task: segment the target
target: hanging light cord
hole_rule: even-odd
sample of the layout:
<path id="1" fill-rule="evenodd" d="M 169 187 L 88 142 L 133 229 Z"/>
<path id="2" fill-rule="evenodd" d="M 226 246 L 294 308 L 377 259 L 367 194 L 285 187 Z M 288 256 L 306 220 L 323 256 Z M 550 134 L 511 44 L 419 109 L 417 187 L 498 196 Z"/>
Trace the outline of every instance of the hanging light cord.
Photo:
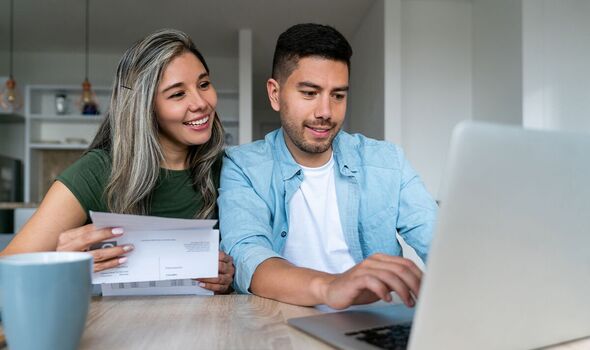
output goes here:
<path id="1" fill-rule="evenodd" d="M 86 18 L 85 23 L 86 21 L 85 30 L 85 79 L 88 80 L 89 55 L 89 0 L 86 0 L 86 4 L 85 15 Z"/>
<path id="2" fill-rule="evenodd" d="M 14 78 L 13 77 L 13 52 L 14 30 L 14 18 L 13 20 L 14 14 L 14 0 L 10 0 L 10 30 L 9 51 L 10 52 L 9 59 L 9 71 L 10 79 Z"/>

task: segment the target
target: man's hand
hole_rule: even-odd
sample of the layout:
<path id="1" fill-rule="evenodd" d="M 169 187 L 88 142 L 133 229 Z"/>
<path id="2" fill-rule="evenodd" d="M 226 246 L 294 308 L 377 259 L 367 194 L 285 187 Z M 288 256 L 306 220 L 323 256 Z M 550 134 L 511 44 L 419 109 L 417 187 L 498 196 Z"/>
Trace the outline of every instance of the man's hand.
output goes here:
<path id="1" fill-rule="evenodd" d="M 226 294 L 231 292 L 231 287 L 235 270 L 232 257 L 226 254 L 222 250 L 219 253 L 219 274 L 217 278 L 208 278 L 196 279 L 200 282 L 200 286 L 206 289 L 213 291 L 217 294 Z"/>
<path id="2" fill-rule="evenodd" d="M 323 303 L 335 309 L 343 309 L 355 304 L 365 304 L 377 301 L 381 299 L 387 302 L 392 300 L 390 292 L 396 292 L 407 306 L 411 307 L 415 306 L 415 299 L 419 292 L 422 274 L 419 268 L 410 260 L 400 257 L 381 254 L 375 254 L 340 275 L 333 275 L 328 278 L 324 277 L 319 279 L 319 283 L 315 285 Z"/>

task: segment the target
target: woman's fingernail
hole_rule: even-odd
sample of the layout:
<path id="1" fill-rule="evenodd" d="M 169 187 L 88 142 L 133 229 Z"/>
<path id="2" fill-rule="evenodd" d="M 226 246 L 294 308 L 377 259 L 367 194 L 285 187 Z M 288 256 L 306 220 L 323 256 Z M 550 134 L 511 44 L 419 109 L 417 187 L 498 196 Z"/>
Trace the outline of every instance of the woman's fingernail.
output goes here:
<path id="1" fill-rule="evenodd" d="M 199 287 L 203 288 L 207 285 L 205 283 L 201 282 L 199 282 L 198 286 L 199 284 Z"/>
<path id="2" fill-rule="evenodd" d="M 111 231 L 113 235 L 114 235 L 118 236 L 123 234 L 124 233 L 124 229 L 122 228 L 113 228 Z"/>
<path id="3" fill-rule="evenodd" d="M 118 259 L 118 263 L 121 264 L 125 263 L 128 259 L 127 257 L 123 257 Z"/>
<path id="4" fill-rule="evenodd" d="M 129 245 L 124 245 L 123 248 L 124 251 L 126 252 L 130 251 L 134 249 L 134 246 L 131 244 L 127 244 Z"/>

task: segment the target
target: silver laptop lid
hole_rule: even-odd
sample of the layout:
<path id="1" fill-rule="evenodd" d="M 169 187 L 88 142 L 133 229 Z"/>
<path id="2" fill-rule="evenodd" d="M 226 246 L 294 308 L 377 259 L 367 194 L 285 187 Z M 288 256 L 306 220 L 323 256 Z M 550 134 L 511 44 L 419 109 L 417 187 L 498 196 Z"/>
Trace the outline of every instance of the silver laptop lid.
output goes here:
<path id="1" fill-rule="evenodd" d="M 441 199 L 441 210 L 410 339 L 410 349 L 517 349 L 534 348 L 590 335 L 590 135 L 525 130 L 515 127 L 464 122 L 454 130 Z"/>

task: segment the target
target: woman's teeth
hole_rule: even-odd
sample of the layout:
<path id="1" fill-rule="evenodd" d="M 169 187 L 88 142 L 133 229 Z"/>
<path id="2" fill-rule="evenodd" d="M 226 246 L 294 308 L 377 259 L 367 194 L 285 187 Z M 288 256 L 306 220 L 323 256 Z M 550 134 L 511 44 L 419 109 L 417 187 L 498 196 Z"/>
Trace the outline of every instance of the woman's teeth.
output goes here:
<path id="1" fill-rule="evenodd" d="M 209 118 L 210 117 L 207 117 L 197 120 L 183 123 L 186 125 L 193 126 L 199 126 L 204 124 L 208 122 Z"/>

